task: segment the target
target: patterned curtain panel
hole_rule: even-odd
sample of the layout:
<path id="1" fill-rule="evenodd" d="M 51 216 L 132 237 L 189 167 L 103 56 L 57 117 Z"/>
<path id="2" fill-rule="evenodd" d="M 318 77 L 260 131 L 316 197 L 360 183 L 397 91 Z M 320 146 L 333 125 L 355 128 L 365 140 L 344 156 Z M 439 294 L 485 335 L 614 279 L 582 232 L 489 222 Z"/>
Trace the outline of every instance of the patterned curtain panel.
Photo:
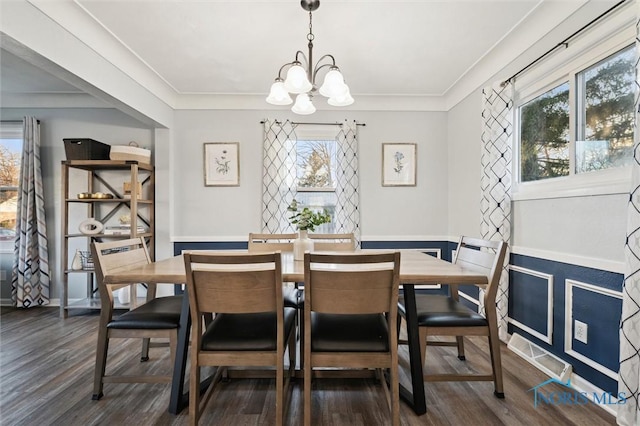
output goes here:
<path id="1" fill-rule="evenodd" d="M 337 202 L 335 216 L 334 220 L 336 233 L 348 233 L 353 232 L 358 246 L 360 245 L 360 231 L 359 188 L 358 157 L 358 137 L 357 126 L 355 122 L 349 123 L 345 121 L 341 126 L 336 138 L 338 142 L 337 153 L 337 161 L 336 176 L 337 184 L 336 188 Z"/>
<path id="2" fill-rule="evenodd" d="M 499 82 L 483 89 L 482 117 L 483 121 L 481 162 L 482 171 L 481 182 L 481 211 L 482 215 L 481 234 L 483 239 L 510 241 L 511 229 L 511 205 L 512 159 L 513 112 L 513 88 L 511 84 L 504 86 Z M 500 340 L 507 341 L 508 290 L 509 284 L 508 268 L 510 251 L 508 248 L 496 300 Z M 482 293 L 479 300 L 481 304 L 480 311 L 484 310 Z"/>
<path id="3" fill-rule="evenodd" d="M 296 152 L 295 144 L 297 139 L 295 132 L 296 125 L 289 121 L 281 122 L 273 120 L 264 120 L 263 167 L 263 192 L 262 231 L 268 233 L 287 233 L 296 231 L 287 218 L 291 215 L 286 209 L 297 195 Z M 353 232 L 359 245 L 360 233 L 358 159 L 358 140 L 356 123 L 344 122 L 340 127 L 336 136 L 337 146 L 336 183 L 336 195 L 337 201 L 334 218 L 335 232 L 340 233 Z"/>
<path id="4" fill-rule="evenodd" d="M 627 403 L 618 405 L 617 422 L 621 425 L 636 425 L 640 424 L 640 328 L 640 129 L 640 77 L 640 2 L 636 3 L 636 96 L 635 103 L 636 109 L 634 156 L 632 175 L 632 182 L 628 204 L 627 235 L 625 246 L 625 256 L 626 260 L 625 277 L 623 285 L 623 298 L 620 335 L 620 360 L 618 389 L 619 393 L 624 393 Z"/>
<path id="5" fill-rule="evenodd" d="M 296 191 L 295 181 L 296 177 L 296 159 L 295 142 L 297 138 L 295 134 L 295 126 L 288 120 L 284 122 L 273 120 L 264 120 L 263 160 L 262 231 L 266 233 L 287 233 L 296 231 L 288 220 L 289 213 L 287 208 L 295 197 Z"/>
<path id="6" fill-rule="evenodd" d="M 37 120 L 32 117 L 24 117 L 24 139 L 18 197 L 15 255 L 12 277 L 12 300 L 16 306 L 26 308 L 41 305 L 47 305 L 50 301 L 50 283 L 44 197 L 41 172 L 40 149 L 40 129 Z"/>

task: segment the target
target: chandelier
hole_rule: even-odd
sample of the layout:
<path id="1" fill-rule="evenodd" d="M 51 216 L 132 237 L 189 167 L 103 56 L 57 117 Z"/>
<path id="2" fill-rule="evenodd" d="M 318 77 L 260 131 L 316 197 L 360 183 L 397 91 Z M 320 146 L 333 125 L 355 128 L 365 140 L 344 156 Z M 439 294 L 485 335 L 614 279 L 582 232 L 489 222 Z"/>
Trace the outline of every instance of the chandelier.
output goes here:
<path id="1" fill-rule="evenodd" d="M 313 45 L 314 35 L 312 31 L 312 12 L 320 6 L 320 0 L 301 0 L 301 5 L 303 9 L 309 12 L 308 57 L 301 50 L 297 51 L 293 62 L 284 64 L 280 69 L 277 77 L 271 87 L 269 95 L 265 100 L 272 105 L 289 105 L 294 102 L 289 94 L 297 94 L 295 102 L 291 110 L 297 114 L 307 115 L 314 113 L 316 109 L 311 100 L 317 91 L 321 95 L 328 98 L 328 104 L 334 106 L 350 106 L 354 101 L 347 86 L 344 81 L 344 77 L 335 63 L 335 58 L 329 54 L 324 55 L 313 66 Z M 322 85 L 318 88 L 316 81 L 320 70 L 327 70 Z M 282 72 L 287 69 L 286 79 L 282 80 Z"/>

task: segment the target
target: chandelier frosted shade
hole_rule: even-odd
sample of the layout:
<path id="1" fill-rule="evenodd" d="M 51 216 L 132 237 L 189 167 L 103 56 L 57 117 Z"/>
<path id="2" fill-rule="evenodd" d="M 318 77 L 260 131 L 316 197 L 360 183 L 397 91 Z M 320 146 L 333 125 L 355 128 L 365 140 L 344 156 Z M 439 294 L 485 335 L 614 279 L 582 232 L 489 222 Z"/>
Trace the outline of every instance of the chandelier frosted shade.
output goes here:
<path id="1" fill-rule="evenodd" d="M 269 103 L 273 105 L 290 105 L 293 101 L 290 96 L 288 91 L 285 88 L 284 83 L 280 78 L 272 84 L 271 89 L 269 95 L 266 100 Z"/>
<path id="2" fill-rule="evenodd" d="M 312 90 L 313 86 L 307 77 L 307 71 L 299 64 L 295 64 L 287 71 L 287 76 L 284 82 L 284 87 L 288 92 L 296 94 L 306 93 Z"/>
<path id="3" fill-rule="evenodd" d="M 302 115 L 307 115 L 312 114 L 317 110 L 311 101 L 311 100 L 308 94 L 302 93 L 296 97 L 296 101 L 292 108 L 292 112 Z"/>
<path id="4" fill-rule="evenodd" d="M 330 98 L 340 95 L 344 94 L 348 89 L 345 84 L 343 76 L 337 68 L 332 68 L 326 75 L 323 84 L 319 89 L 319 93 L 324 96 Z"/>
<path id="5" fill-rule="evenodd" d="M 302 0 L 301 5 L 303 9 L 309 12 L 308 57 L 301 51 L 296 51 L 295 60 L 281 66 L 276 79 L 272 86 L 266 101 L 273 105 L 288 105 L 292 103 L 291 94 L 297 94 L 295 103 L 291 109 L 295 114 L 313 114 L 316 110 L 312 101 L 313 96 L 317 93 L 328 98 L 328 104 L 334 106 L 350 106 L 354 101 L 333 56 L 329 54 L 324 55 L 313 65 L 313 44 L 314 36 L 312 30 L 312 14 L 319 6 L 320 0 Z M 319 88 L 316 82 L 318 76 L 326 72 L 323 83 Z M 286 77 L 283 81 L 282 75 L 287 70 Z"/>
<path id="6" fill-rule="evenodd" d="M 344 85 L 346 90 L 342 93 L 338 95 L 331 97 L 327 101 L 329 105 L 340 107 L 350 105 L 354 103 L 354 100 L 350 93 L 348 86 Z"/>

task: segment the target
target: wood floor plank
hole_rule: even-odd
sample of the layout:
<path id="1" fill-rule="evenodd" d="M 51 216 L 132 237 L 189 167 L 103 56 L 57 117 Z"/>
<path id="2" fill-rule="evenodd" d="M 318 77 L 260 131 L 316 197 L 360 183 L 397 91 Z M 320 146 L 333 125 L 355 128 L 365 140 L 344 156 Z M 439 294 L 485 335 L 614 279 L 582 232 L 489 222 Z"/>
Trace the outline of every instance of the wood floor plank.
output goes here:
<path id="1" fill-rule="evenodd" d="M 98 401 L 91 400 L 98 316 L 90 311 L 61 320 L 55 307 L 20 310 L 3 308 L 0 312 L 0 425 L 130 425 L 188 425 L 187 409 L 177 416 L 168 413 L 169 384 L 105 384 L 105 397 Z M 401 403 L 401 421 L 404 426 L 425 425 L 574 425 L 578 426 L 615 425 L 615 418 L 595 404 L 572 406 L 534 406 L 531 388 L 549 378 L 503 346 L 502 350 L 506 399 L 501 400 L 493 397 L 493 384 L 489 382 L 425 383 L 428 413 L 418 417 L 406 404 Z M 312 398 L 314 425 L 382 425 L 390 423 L 388 409 L 379 382 L 370 379 L 320 379 L 314 381 Z M 219 391 L 209 403 L 202 417 L 202 424 L 231 425 L 271 425 L 275 417 L 274 379 L 232 379 L 220 385 Z M 116 339 L 111 343 L 108 369 L 127 374 L 138 374 L 168 372 L 172 368 L 167 348 L 152 348 L 149 362 L 139 363 L 141 341 Z M 453 347 L 427 347 L 427 370 L 432 372 L 444 370 L 477 372 L 489 369 L 486 339 L 474 338 L 466 340 L 467 362 L 459 361 Z M 286 418 L 288 425 L 301 424 L 303 416 L 302 380 L 294 380 Z M 409 385 L 407 347 L 400 347 L 400 377 L 405 385 Z M 564 390 L 557 385 L 550 385 L 545 390 Z"/>

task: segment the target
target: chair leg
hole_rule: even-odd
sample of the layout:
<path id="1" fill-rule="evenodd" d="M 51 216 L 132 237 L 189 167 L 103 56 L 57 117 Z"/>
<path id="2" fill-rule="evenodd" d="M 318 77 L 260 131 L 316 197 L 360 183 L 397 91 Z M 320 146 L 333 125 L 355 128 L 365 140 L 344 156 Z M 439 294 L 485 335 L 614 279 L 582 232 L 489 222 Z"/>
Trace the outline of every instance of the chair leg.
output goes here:
<path id="1" fill-rule="evenodd" d="M 290 333 L 288 345 L 289 357 L 289 379 L 293 378 L 295 374 L 296 363 L 297 353 L 296 346 L 297 348 L 297 335 L 298 331 L 294 329 Z"/>
<path id="2" fill-rule="evenodd" d="M 150 338 L 143 338 L 142 341 L 142 346 L 141 357 L 140 362 L 145 362 L 149 360 L 149 356 Z"/>
<path id="3" fill-rule="evenodd" d="M 390 370 L 390 382 L 389 384 L 391 388 L 391 410 L 392 426 L 400 426 L 400 414 L 399 398 L 400 400 L 399 391 L 399 380 L 398 367 L 397 356 L 394 362 L 393 360 Z"/>
<path id="4" fill-rule="evenodd" d="M 189 394 L 189 425 L 194 426 L 198 424 L 200 416 L 200 368 L 197 364 L 197 356 L 192 356 L 191 359 L 190 375 Z"/>
<path id="5" fill-rule="evenodd" d="M 464 340 L 463 336 L 456 336 L 458 351 L 458 358 L 463 361 L 466 360 L 464 349 Z"/>
<path id="6" fill-rule="evenodd" d="M 275 424 L 278 426 L 283 426 L 284 410 L 284 353 L 282 357 L 278 356 L 276 363 L 276 420 Z"/>
<path id="7" fill-rule="evenodd" d="M 304 348 L 304 372 L 303 376 L 304 386 L 304 402 L 303 406 L 304 420 L 304 426 L 311 426 L 311 393 L 312 371 L 310 359 L 310 349 Z"/>
<path id="8" fill-rule="evenodd" d="M 488 337 L 489 341 L 490 352 L 493 372 L 495 389 L 493 394 L 498 398 L 503 399 L 504 397 L 503 379 L 501 363 L 500 344 L 499 339 L 497 335 L 497 326 L 496 328 L 496 333 L 490 333 Z"/>
<path id="9" fill-rule="evenodd" d="M 96 352 L 96 358 L 94 378 L 94 386 L 92 400 L 99 400 L 103 395 L 103 379 L 105 374 L 109 340 L 108 331 L 106 327 L 100 326 L 98 336 Z"/>
<path id="10" fill-rule="evenodd" d="M 299 338 L 300 346 L 299 344 L 300 356 L 300 370 L 304 372 L 304 356 L 305 336 L 304 329 L 305 331 L 304 324 L 304 313 L 303 309 L 298 309 L 299 319 Z"/>

